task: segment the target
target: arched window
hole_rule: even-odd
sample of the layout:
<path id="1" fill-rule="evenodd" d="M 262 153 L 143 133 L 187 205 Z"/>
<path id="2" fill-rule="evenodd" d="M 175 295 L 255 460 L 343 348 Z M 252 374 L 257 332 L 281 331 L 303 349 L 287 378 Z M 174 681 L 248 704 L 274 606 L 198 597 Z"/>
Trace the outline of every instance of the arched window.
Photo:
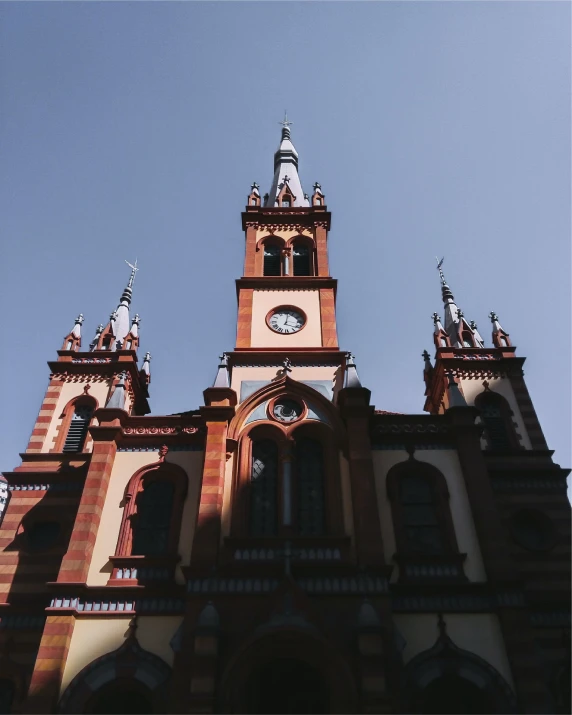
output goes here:
<path id="1" fill-rule="evenodd" d="M 250 535 L 255 536 L 268 536 L 276 534 L 277 524 L 277 515 L 278 447 L 274 441 L 266 439 L 254 441 L 252 445 L 252 459 L 250 489 Z"/>
<path id="2" fill-rule="evenodd" d="M 264 257 L 263 276 L 280 276 L 282 272 L 281 267 L 281 251 L 280 247 L 273 245 L 264 245 Z"/>
<path id="3" fill-rule="evenodd" d="M 312 258 L 310 249 L 307 245 L 297 242 L 293 245 L 293 274 L 296 276 L 309 276 L 313 274 L 312 267 Z"/>
<path id="4" fill-rule="evenodd" d="M 290 207 L 291 205 L 291 198 L 288 196 L 284 196 L 282 200 L 282 206 L 285 207 Z"/>
<path id="5" fill-rule="evenodd" d="M 159 555 L 169 553 L 169 536 L 171 527 L 174 493 L 174 485 L 169 481 L 152 481 L 144 486 L 143 490 L 137 495 L 137 512 L 133 522 L 133 540 L 132 555 Z"/>
<path id="6" fill-rule="evenodd" d="M 441 558 L 458 562 L 459 576 L 462 575 L 461 564 L 464 557 L 459 553 L 449 503 L 449 495 L 445 477 L 438 469 L 427 463 L 412 459 L 390 468 L 387 478 L 387 489 L 390 500 L 396 541 L 398 559 L 404 557 L 410 560 L 433 560 Z"/>
<path id="7" fill-rule="evenodd" d="M 406 547 L 408 551 L 413 552 L 433 554 L 441 554 L 443 550 L 443 541 L 431 486 L 424 478 L 412 474 L 402 476 L 399 482 L 399 498 L 402 514 L 404 534 L 406 539 Z"/>
<path id="8" fill-rule="evenodd" d="M 94 410 L 93 404 L 76 404 L 70 421 L 62 451 L 65 452 L 81 452 L 84 447 L 88 429 Z"/>
<path id="9" fill-rule="evenodd" d="M 173 464 L 163 462 L 142 469 L 133 476 L 127 485 L 124 498 L 124 512 L 115 556 L 112 558 L 135 556 L 176 556 L 178 547 L 183 506 L 187 490 L 188 478 L 184 470 Z"/>
<path id="10" fill-rule="evenodd" d="M 301 535 L 315 535 L 323 533 L 325 524 L 324 501 L 324 457 L 322 444 L 316 440 L 303 437 L 296 440 L 295 457 L 297 480 L 296 486 L 297 498 L 297 518 L 298 530 Z"/>
<path id="11" fill-rule="evenodd" d="M 484 429 L 488 450 L 506 450 L 518 447 L 518 442 L 512 424 L 511 411 L 505 399 L 497 393 L 487 391 L 477 396 L 475 403 L 479 410 Z"/>

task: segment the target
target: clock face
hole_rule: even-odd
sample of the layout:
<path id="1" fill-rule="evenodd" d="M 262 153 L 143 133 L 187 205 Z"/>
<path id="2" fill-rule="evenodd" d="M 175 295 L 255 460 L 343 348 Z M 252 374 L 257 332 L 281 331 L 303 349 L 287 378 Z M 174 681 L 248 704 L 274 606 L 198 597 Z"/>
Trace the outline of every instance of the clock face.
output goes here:
<path id="1" fill-rule="evenodd" d="M 293 308 L 287 307 L 282 307 L 274 310 L 268 320 L 269 327 L 276 332 L 284 334 L 289 334 L 297 332 L 304 327 L 305 321 L 304 315 L 299 311 Z"/>

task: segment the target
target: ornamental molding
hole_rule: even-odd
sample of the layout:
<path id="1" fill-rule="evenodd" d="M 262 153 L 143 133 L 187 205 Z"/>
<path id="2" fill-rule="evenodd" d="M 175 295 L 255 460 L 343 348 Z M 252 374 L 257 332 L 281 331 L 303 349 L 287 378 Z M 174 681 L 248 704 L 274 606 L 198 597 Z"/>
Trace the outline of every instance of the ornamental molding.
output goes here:
<path id="1" fill-rule="evenodd" d="M 111 613 L 131 613 L 135 612 L 139 615 L 151 613 L 184 613 L 185 600 L 178 598 L 152 598 L 130 599 L 81 599 L 77 597 L 59 597 L 51 599 L 49 610 L 74 610 L 78 613 L 86 613 L 104 615 Z"/>
<path id="2" fill-rule="evenodd" d="M 349 577 L 342 577 L 304 578 L 294 579 L 298 586 L 309 593 L 326 595 L 353 594 L 360 596 L 386 593 L 388 589 L 387 578 L 360 576 L 355 578 Z M 214 594 L 247 595 L 255 593 L 269 593 L 276 590 L 281 580 L 269 578 L 205 578 L 201 579 L 189 579 L 187 586 L 188 594 Z"/>
<path id="3" fill-rule="evenodd" d="M 118 452 L 151 452 L 158 453 L 160 448 L 156 445 L 154 446 L 122 446 L 118 447 Z M 204 451 L 204 445 L 169 445 L 169 452 L 186 451 Z"/>
<path id="4" fill-rule="evenodd" d="M 79 482 L 69 482 L 47 483 L 39 483 L 19 484 L 9 485 L 9 489 L 11 492 L 18 491 L 78 491 L 83 489 L 83 481 Z"/>
<path id="5" fill-rule="evenodd" d="M 386 425 L 382 424 L 374 426 L 374 434 L 380 435 L 391 434 L 420 434 L 424 433 L 429 434 L 447 434 L 449 430 L 448 426 L 439 424 L 406 423 L 404 424 L 392 424 Z"/>
<path id="6" fill-rule="evenodd" d="M 74 364 L 82 363 L 97 364 L 110 363 L 113 361 L 117 361 L 117 358 L 113 359 L 110 357 L 106 357 L 102 358 L 72 358 L 71 362 Z"/>
<path id="7" fill-rule="evenodd" d="M 152 435 L 169 435 L 190 434 L 194 434 L 205 431 L 201 428 L 192 426 L 181 427 L 177 426 L 151 426 L 145 427 L 141 426 L 139 427 L 125 427 L 123 430 L 124 435 L 129 436 Z"/>
<path id="8" fill-rule="evenodd" d="M 50 379 L 59 380 L 69 383 L 85 383 L 83 382 L 95 383 L 108 382 L 111 375 L 84 374 L 80 375 L 64 371 L 50 374 Z"/>
<path id="9" fill-rule="evenodd" d="M 557 475 L 553 476 L 538 477 L 532 476 L 519 476 L 513 476 L 491 477 L 491 484 L 494 491 L 503 492 L 511 492 L 534 491 L 540 490 L 547 491 L 556 491 L 554 490 L 566 491 L 566 477 Z"/>

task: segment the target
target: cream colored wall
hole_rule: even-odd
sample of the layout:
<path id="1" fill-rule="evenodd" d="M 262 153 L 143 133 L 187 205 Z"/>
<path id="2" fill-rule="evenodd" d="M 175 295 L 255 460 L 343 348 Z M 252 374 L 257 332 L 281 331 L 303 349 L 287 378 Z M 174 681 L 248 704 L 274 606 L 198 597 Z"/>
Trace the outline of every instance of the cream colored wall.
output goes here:
<path id="1" fill-rule="evenodd" d="M 112 568 L 109 556 L 115 554 L 123 513 L 121 505 L 127 484 L 134 473 L 143 467 L 156 463 L 158 459 L 158 452 L 118 452 L 115 459 L 95 544 L 87 580 L 89 586 L 105 585 L 110 576 Z M 204 453 L 200 452 L 173 452 L 168 453 L 166 461 L 182 467 L 189 477 L 189 487 L 183 510 L 182 525 L 179 542 L 180 564 L 176 571 L 176 579 L 178 583 L 185 583 L 179 567 L 189 564 L 195 525 Z"/>
<path id="2" fill-rule="evenodd" d="M 235 390 L 240 400 L 241 381 L 250 381 L 261 380 L 269 381 L 281 377 L 283 372 L 282 368 L 274 367 L 255 367 L 236 367 L 232 369 L 231 389 Z M 299 381 L 326 380 L 333 381 L 336 376 L 339 366 L 316 366 L 314 367 L 293 367 L 289 375 L 292 379 Z M 338 374 L 337 382 L 341 383 L 341 376 Z M 336 389 L 340 389 L 340 385 L 336 385 Z"/>
<path id="3" fill-rule="evenodd" d="M 480 582 L 487 580 L 477 535 L 458 457 L 455 450 L 417 450 L 414 459 L 433 465 L 441 471 L 446 479 L 450 497 L 450 506 L 459 552 L 468 554 L 464 564 L 464 571 L 469 581 Z M 386 560 L 391 563 L 396 550 L 395 539 L 390 502 L 387 495 L 386 482 L 387 473 L 394 465 L 408 460 L 408 454 L 403 450 L 374 450 L 373 455 L 377 494 Z M 398 579 L 398 567 L 396 566 L 392 574 L 392 582 Z"/>
<path id="4" fill-rule="evenodd" d="M 495 668 L 513 688 L 514 686 L 512 675 L 499 622 L 496 615 L 488 613 L 479 614 L 465 613 L 444 613 L 443 616 L 446 623 L 448 635 L 457 646 L 482 658 Z M 409 662 L 412 658 L 433 646 L 438 637 L 437 614 L 393 614 L 394 622 L 406 642 L 403 658 L 405 663 Z"/>
<path id="5" fill-rule="evenodd" d="M 58 428 L 61 424 L 62 420 L 62 414 L 65 407 L 71 400 L 84 394 L 84 386 L 89 383 L 90 385 L 89 395 L 97 400 L 100 407 L 104 406 L 106 402 L 112 378 L 110 378 L 104 382 L 90 382 L 90 376 L 80 377 L 78 382 L 68 382 L 63 385 L 53 414 L 53 418 L 48 428 L 47 434 L 42 447 L 42 452 L 49 452 L 54 446 Z M 91 451 L 92 441 L 89 435 L 86 444 L 86 451 Z M 40 417 L 44 413 L 40 411 Z"/>
<path id="6" fill-rule="evenodd" d="M 297 347 L 322 347 L 319 290 L 255 290 L 253 294 L 251 336 L 251 347 L 278 347 L 286 349 Z M 305 327 L 296 333 L 288 335 L 279 334 L 270 329 L 266 322 L 266 317 L 269 311 L 283 305 L 289 305 L 299 308 L 306 313 L 307 321 Z"/>
<path id="7" fill-rule="evenodd" d="M 513 413 L 513 420 L 516 424 L 516 430 L 521 439 L 521 443 L 525 449 L 532 449 L 529 437 L 522 418 L 520 410 L 509 380 L 505 377 L 492 377 L 487 379 L 491 391 L 499 394 L 507 400 Z M 469 405 L 474 405 L 476 396 L 484 391 L 483 384 L 483 380 L 465 379 L 461 376 L 460 383 L 465 399 Z"/>
<path id="8" fill-rule="evenodd" d="M 76 619 L 64 670 L 60 693 L 63 693 L 75 676 L 84 668 L 97 658 L 120 647 L 124 642 L 132 615 L 123 618 L 81 617 Z M 142 648 L 157 655 L 172 667 L 174 659 L 174 654 L 169 644 L 182 620 L 182 616 L 140 616 L 137 620 L 137 640 Z"/>
<path id="9" fill-rule="evenodd" d="M 258 228 L 256 234 L 256 239 L 257 241 L 261 239 L 270 235 L 282 238 L 285 240 L 289 240 L 291 238 L 295 236 L 302 235 L 309 237 L 313 237 L 313 232 L 305 228 L 301 231 L 293 230 L 277 230 L 270 234 L 268 230 L 264 228 Z"/>

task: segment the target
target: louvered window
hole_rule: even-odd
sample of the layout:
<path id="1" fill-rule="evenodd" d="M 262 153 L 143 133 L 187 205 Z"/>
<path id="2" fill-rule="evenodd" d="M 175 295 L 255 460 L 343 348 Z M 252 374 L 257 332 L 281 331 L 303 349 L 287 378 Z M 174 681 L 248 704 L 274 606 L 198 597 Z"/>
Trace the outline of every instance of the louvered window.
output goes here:
<path id="1" fill-rule="evenodd" d="M 281 276 L 281 251 L 279 247 L 275 246 L 266 246 L 264 249 L 264 271 L 263 269 L 264 276 Z"/>
<path id="2" fill-rule="evenodd" d="M 481 417 L 484 423 L 489 450 L 501 450 L 510 449 L 511 444 L 501 406 L 488 400 L 483 402 L 481 409 Z"/>
<path id="3" fill-rule="evenodd" d="M 169 536 L 172 517 L 174 493 L 174 485 L 169 481 L 153 481 L 145 486 L 142 492 L 137 496 L 137 512 L 134 518 L 134 527 L 132 555 L 159 555 L 167 553 L 169 549 Z"/>
<path id="4" fill-rule="evenodd" d="M 298 530 L 301 535 L 315 535 L 322 534 L 324 530 L 324 466 L 323 449 L 321 443 L 315 440 L 304 438 L 296 441 L 296 456 L 297 478 Z"/>
<path id="5" fill-rule="evenodd" d="M 401 504 L 404 526 L 408 549 L 413 552 L 417 552 L 429 554 L 440 554 L 444 551 L 441 531 L 438 521 L 431 485 L 423 478 L 416 476 L 403 476 L 399 483 L 399 497 Z"/>
<path id="6" fill-rule="evenodd" d="M 312 274 L 311 265 L 311 258 L 310 249 L 306 246 L 299 246 L 295 245 L 293 252 L 293 271 L 295 276 L 309 276 Z"/>
<path id="7" fill-rule="evenodd" d="M 83 448 L 87 434 L 87 432 L 93 411 L 93 407 L 84 405 L 76 407 L 71 421 L 63 448 L 62 452 L 81 452 Z"/>
<path id="8" fill-rule="evenodd" d="M 252 449 L 252 465 L 250 491 L 250 532 L 252 536 L 268 536 L 275 535 L 277 524 L 277 502 L 278 456 L 277 444 L 270 440 L 261 440 L 253 442 Z"/>

